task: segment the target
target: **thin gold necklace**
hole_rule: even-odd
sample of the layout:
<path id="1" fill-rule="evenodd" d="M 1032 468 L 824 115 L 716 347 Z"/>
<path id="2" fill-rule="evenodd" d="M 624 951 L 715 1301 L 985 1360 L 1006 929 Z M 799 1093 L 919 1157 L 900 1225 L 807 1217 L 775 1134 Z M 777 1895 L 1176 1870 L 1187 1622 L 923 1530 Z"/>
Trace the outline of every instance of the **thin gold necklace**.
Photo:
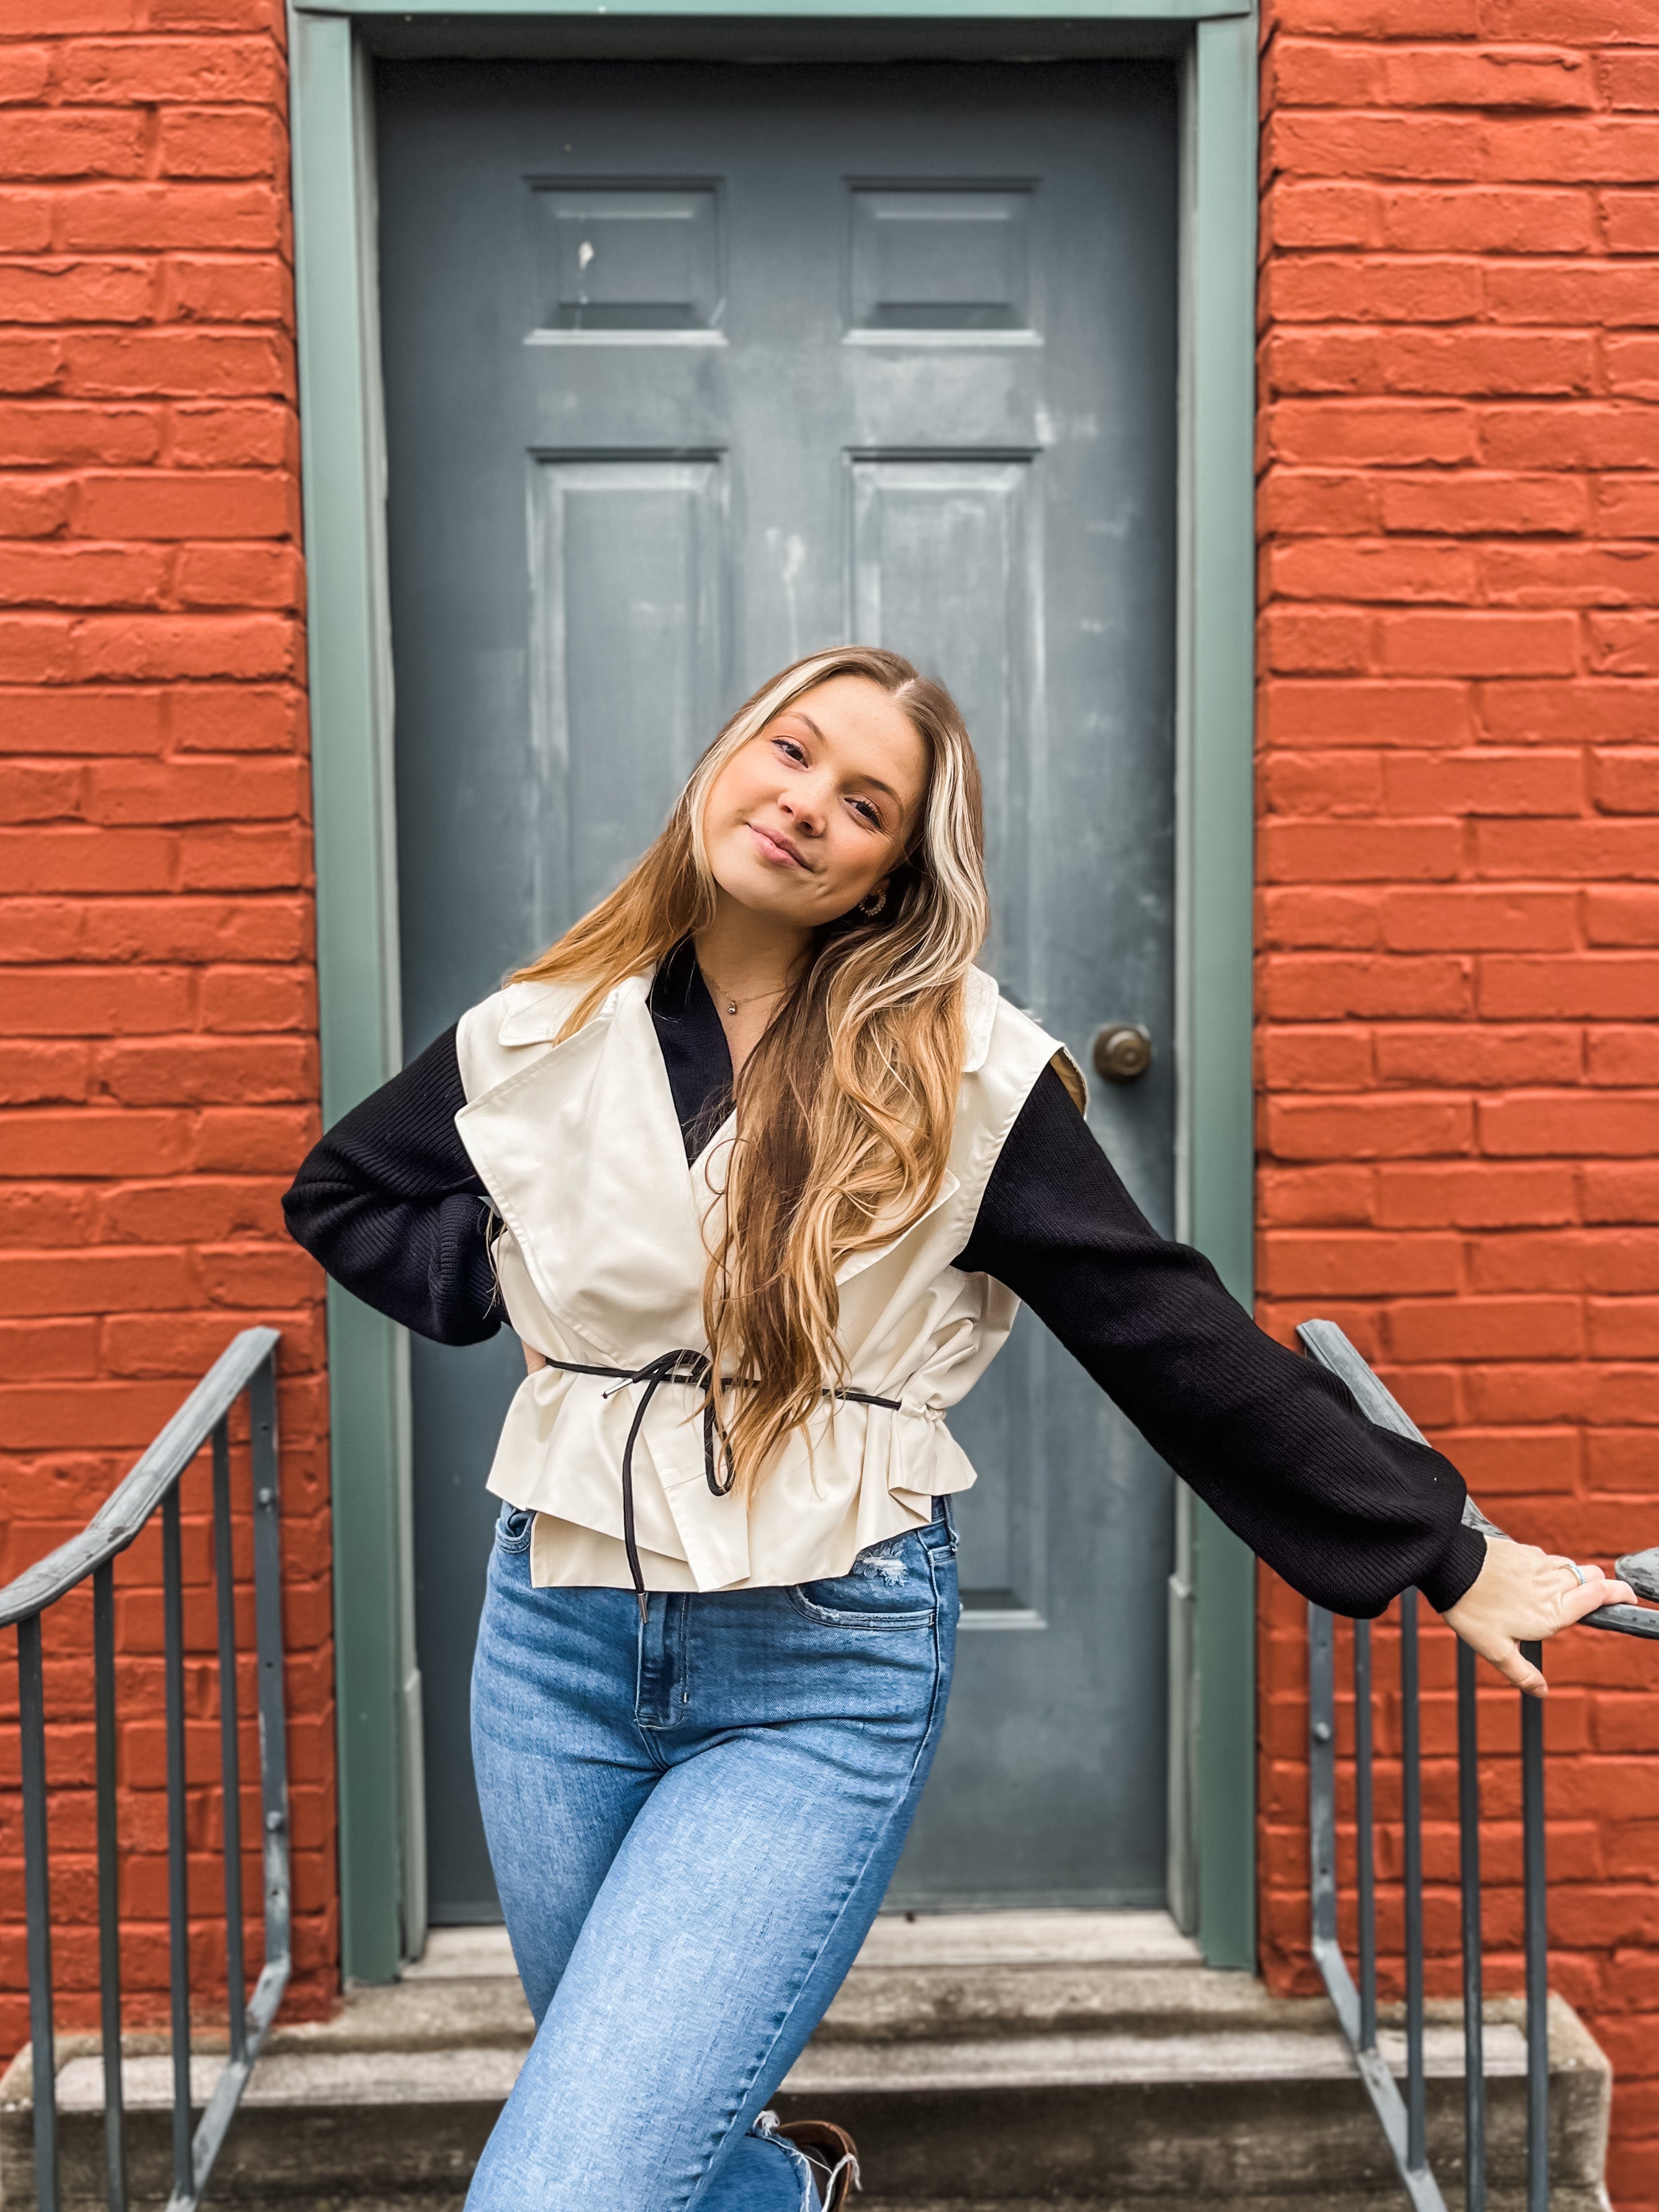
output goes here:
<path id="1" fill-rule="evenodd" d="M 764 1000 L 784 995 L 789 987 L 787 984 L 774 990 L 754 994 L 740 999 L 733 996 L 722 987 L 715 986 L 715 994 L 724 1004 L 726 1015 L 735 1015 L 741 1007 Z M 706 986 L 712 981 L 702 970 Z"/>

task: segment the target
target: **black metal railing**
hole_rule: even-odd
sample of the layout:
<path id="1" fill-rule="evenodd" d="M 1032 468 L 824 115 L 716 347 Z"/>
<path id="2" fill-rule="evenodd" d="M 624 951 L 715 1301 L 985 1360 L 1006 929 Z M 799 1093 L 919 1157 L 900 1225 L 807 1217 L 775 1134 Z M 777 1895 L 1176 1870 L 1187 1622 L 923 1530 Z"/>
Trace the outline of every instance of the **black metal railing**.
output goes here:
<path id="1" fill-rule="evenodd" d="M 1406 2055 L 1404 2097 L 1378 2042 L 1371 1624 L 1353 1622 L 1355 1857 L 1359 1977 L 1357 1988 L 1338 1935 L 1335 1632 L 1333 1614 L 1309 1605 L 1310 1836 L 1313 1953 L 1412 2204 L 1420 2212 L 1446 2212 L 1426 2147 L 1425 1942 L 1418 1592 L 1407 1589 L 1399 1602 L 1401 1750 Z M 1456 1645 L 1457 1791 L 1462 1929 L 1465 2212 L 1486 2212 L 1487 2171 L 1480 1850 L 1480 1797 L 1475 1654 L 1460 1641 Z M 1549 2206 L 1547 1947 L 1542 1703 L 1520 1692 L 1523 1949 L 1525 1984 L 1527 2212 L 1547 2212 Z M 1297 1332 L 1308 1352 L 1346 1383 L 1375 1424 L 1424 1442 L 1421 1433 L 1336 1324 L 1313 1320 Z M 1597 1610 L 1583 1625 L 1645 1638 L 1659 1638 L 1659 1612 L 1619 1605 Z M 1659 1597 L 1659 1550 L 1620 1559 L 1617 1571 L 1640 1595 Z M 1463 1518 L 1500 1540 L 1504 1534 L 1469 1503 Z M 1540 1646 L 1525 1644 L 1524 1656 L 1541 1666 Z"/>
<path id="2" fill-rule="evenodd" d="M 260 1327 L 240 1334 L 82 1532 L 0 1590 L 0 1625 L 17 1627 L 35 2190 L 40 2212 L 59 2212 L 62 2185 L 56 2084 L 42 1620 L 47 1610 L 90 1578 L 92 1585 L 99 1960 L 106 2206 L 127 2212 L 127 2148 L 123 2089 L 117 1802 L 114 1562 L 160 1510 L 162 1566 L 173 2181 L 167 2212 L 194 2212 L 290 1974 L 290 1892 L 280 1586 L 275 1331 Z M 179 1485 L 185 1471 L 211 1440 L 229 2056 L 192 2133 L 183 1586 Z M 249 1400 L 252 1490 L 252 1553 L 263 1834 L 264 1960 L 251 1999 L 246 1993 L 236 1635 L 232 1550 L 230 1413 L 245 1391 Z"/>

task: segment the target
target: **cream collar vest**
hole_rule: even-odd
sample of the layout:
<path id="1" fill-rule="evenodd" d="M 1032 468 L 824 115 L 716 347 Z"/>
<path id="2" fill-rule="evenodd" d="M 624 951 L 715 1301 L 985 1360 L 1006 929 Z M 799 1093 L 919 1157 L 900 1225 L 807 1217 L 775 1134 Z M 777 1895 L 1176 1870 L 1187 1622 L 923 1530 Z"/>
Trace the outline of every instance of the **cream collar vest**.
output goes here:
<path id="1" fill-rule="evenodd" d="M 647 1589 L 715 1589 L 793 1583 L 843 1574 L 863 1547 L 927 1522 L 934 1496 L 969 1487 L 975 1474 L 944 1420 L 1006 1340 L 1018 1304 L 999 1283 L 955 1269 L 1007 1133 L 1042 1070 L 1063 1050 L 976 969 L 968 979 L 968 1042 L 948 1169 L 932 1207 L 909 1230 L 848 1257 L 837 1271 L 847 1385 L 894 1407 L 826 1400 L 822 1413 L 787 1442 L 748 1498 L 714 1495 L 707 1478 L 700 1394 L 682 1382 L 659 1388 L 638 1424 L 630 1457 L 636 1553 Z M 672 1349 L 708 1352 L 700 1310 L 708 1243 L 718 1231 L 730 1121 L 689 1164 L 641 974 L 618 985 L 580 1032 L 553 1042 L 578 994 L 571 985 L 516 984 L 470 1010 L 458 1026 L 458 1057 L 467 1103 L 455 1117 L 460 1135 L 504 1224 L 497 1246 L 498 1277 L 508 1320 L 526 1344 L 554 1361 L 635 1372 Z M 543 1366 L 525 1378 L 507 1414 L 489 1481 L 493 1492 L 538 1516 L 531 1549 L 536 1583 L 629 1587 L 621 1470 L 645 1385 Z"/>

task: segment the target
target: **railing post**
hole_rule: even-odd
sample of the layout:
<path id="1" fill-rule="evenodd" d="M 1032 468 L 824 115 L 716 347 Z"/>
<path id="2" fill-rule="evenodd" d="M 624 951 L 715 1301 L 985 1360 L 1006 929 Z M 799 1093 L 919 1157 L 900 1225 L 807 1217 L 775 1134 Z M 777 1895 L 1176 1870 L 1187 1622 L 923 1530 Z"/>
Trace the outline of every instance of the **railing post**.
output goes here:
<path id="1" fill-rule="evenodd" d="M 279 1966 L 285 1975 L 290 1956 L 291 1918 L 288 1797 L 281 1603 L 281 1574 L 275 1346 L 249 1382 L 252 1471 L 254 1491 L 253 1536 L 257 1654 L 261 1754 L 266 1972 Z"/>
<path id="2" fill-rule="evenodd" d="M 1400 1598 L 1402 1718 L 1402 1812 L 1404 1843 L 1407 2083 L 1407 2166 L 1414 2173 L 1426 2167 L 1424 2035 L 1425 1990 L 1421 1803 L 1419 1679 L 1417 1590 L 1409 1588 Z"/>
<path id="3" fill-rule="evenodd" d="M 1522 1717 L 1524 1926 L 1527 2040 L 1527 2212 L 1549 2212 L 1547 1929 L 1542 1699 L 1522 1695 Z M 1534 1642 L 1521 1645 L 1522 1657 L 1541 1668 L 1541 1645 Z"/>
<path id="4" fill-rule="evenodd" d="M 1376 1951 L 1375 1893 L 1373 1731 L 1370 1622 L 1362 1620 L 1353 1622 L 1353 1674 L 1355 1707 L 1355 1788 L 1357 1881 L 1360 1952 L 1358 2049 L 1371 2051 L 1376 2045 Z"/>
<path id="5" fill-rule="evenodd" d="M 168 1870 L 170 2007 L 173 2084 L 173 2136 L 175 2195 L 189 2197 L 194 2194 L 191 2114 L 191 2062 L 186 1776 L 183 1662 L 182 1577 L 179 1492 L 175 1482 L 161 1503 L 162 1531 Z"/>
<path id="6" fill-rule="evenodd" d="M 1462 1904 L 1465 2129 L 1465 2212 L 1486 2212 L 1482 1932 L 1480 1881 L 1478 1708 L 1474 1652 L 1459 1639 L 1456 1648 L 1460 1862 Z"/>
<path id="7" fill-rule="evenodd" d="M 229 1484 L 230 1458 L 228 1417 L 216 1425 L 212 1439 L 215 1572 L 217 1617 L 227 1980 L 229 2051 L 234 2063 L 246 2057 L 246 2018 L 242 1883 L 239 1722 L 233 1549 Z"/>
<path id="8" fill-rule="evenodd" d="M 117 1728 L 115 1702 L 115 1646 L 112 1563 L 106 1563 L 93 1572 L 93 1593 L 100 1977 L 107 2212 L 126 2212 L 127 2188 L 122 2048 L 119 1924 L 119 1856 L 117 1799 Z"/>
<path id="9" fill-rule="evenodd" d="M 1310 1834 L 1310 1899 L 1314 1941 L 1334 1943 L 1337 1935 L 1334 1778 L 1334 1621 L 1328 1611 L 1309 1602 Z"/>
<path id="10" fill-rule="evenodd" d="M 36 2199 L 40 2212 L 58 2212 L 60 2196 L 58 2147 L 41 1622 L 38 1613 L 17 1623 L 27 1966 L 29 1984 Z"/>

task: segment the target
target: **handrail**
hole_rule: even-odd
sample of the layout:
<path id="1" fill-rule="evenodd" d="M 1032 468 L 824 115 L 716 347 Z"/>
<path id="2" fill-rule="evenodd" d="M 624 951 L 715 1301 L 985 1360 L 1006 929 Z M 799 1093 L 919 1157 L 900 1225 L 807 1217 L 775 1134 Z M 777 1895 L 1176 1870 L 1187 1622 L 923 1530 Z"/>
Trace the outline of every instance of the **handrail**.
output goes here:
<path id="1" fill-rule="evenodd" d="M 226 2132 L 275 2015 L 291 1972 L 291 1910 L 281 1605 L 275 1330 L 256 1327 L 238 1336 L 81 1532 L 0 1589 L 0 1625 L 17 1627 L 36 2203 L 42 2212 L 59 2212 L 62 2188 L 58 2131 L 41 1614 L 88 1579 L 92 1580 L 98 1908 L 106 2207 L 125 2212 L 128 2204 L 120 2004 L 113 1563 L 160 1509 L 162 1542 L 173 2172 L 167 2212 L 197 2212 Z M 179 1483 L 185 1469 L 211 1441 L 229 2055 L 193 2134 L 191 2124 L 183 1594 Z M 229 1412 L 245 1391 L 250 1405 L 256 1651 L 263 1829 L 264 1960 L 251 1998 L 245 1996 L 239 1727 L 230 1492 Z"/>
<path id="2" fill-rule="evenodd" d="M 278 1343 L 277 1331 L 255 1327 L 239 1334 L 82 1529 L 0 1589 L 0 1629 L 46 1608 L 132 1543 L 164 1496 Z"/>
<path id="3" fill-rule="evenodd" d="M 1444 2198 L 1429 2163 L 1426 2142 L 1421 1780 L 1419 1716 L 1418 1591 L 1408 1589 L 1400 1601 L 1407 2067 L 1404 2098 L 1377 2042 L 1370 1622 L 1353 1622 L 1357 1861 L 1360 1982 L 1357 1990 L 1338 1936 L 1335 1796 L 1335 1621 L 1329 1611 L 1309 1603 L 1310 1837 L 1313 1953 L 1414 2212 L 1445 2212 Z M 1486 2212 L 1486 2185 L 1478 1722 L 1474 1652 L 1459 1640 L 1456 1650 L 1460 1867 L 1462 1917 L 1465 2178 L 1466 2212 Z M 1521 1697 L 1523 1929 L 1527 2064 L 1527 2212 L 1547 2212 L 1549 2193 L 1547 1908 L 1542 1709 L 1536 1698 Z M 1421 1442 L 1427 1441 L 1336 1324 L 1315 1319 L 1297 1330 L 1307 1352 L 1346 1385 L 1366 1417 L 1377 1425 Z M 1613 1605 L 1588 1615 L 1585 1625 L 1642 1638 L 1659 1637 L 1659 1613 Z M 1659 1596 L 1659 1549 L 1619 1559 L 1618 1572 L 1642 1594 Z M 1467 1500 L 1462 1520 L 1499 1541 L 1505 1534 Z M 1541 1667 L 1541 1646 L 1526 1643 L 1522 1655 Z"/>
<path id="4" fill-rule="evenodd" d="M 1345 1383 L 1369 1420 L 1425 1445 L 1427 1439 L 1338 1326 L 1326 1320 L 1311 1320 L 1298 1326 L 1297 1334 L 1312 1357 Z M 1626 1605 L 1600 1607 L 1578 1625 L 1659 1640 L 1659 1612 Z M 1641 1595 L 1659 1600 L 1659 1547 L 1619 1558 L 1615 1572 Z M 1510 1540 L 1505 1531 L 1489 1519 L 1471 1499 L 1466 1499 L 1462 1521 L 1498 1540 Z"/>

